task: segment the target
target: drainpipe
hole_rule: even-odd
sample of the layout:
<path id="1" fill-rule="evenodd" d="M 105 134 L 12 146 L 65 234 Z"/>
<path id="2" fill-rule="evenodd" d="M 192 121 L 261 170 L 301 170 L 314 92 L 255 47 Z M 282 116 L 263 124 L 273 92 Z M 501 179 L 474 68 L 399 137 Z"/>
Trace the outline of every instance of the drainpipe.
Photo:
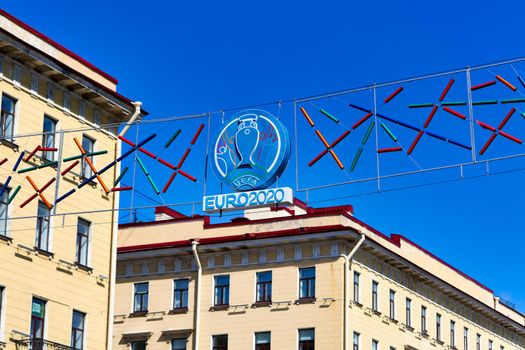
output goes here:
<path id="1" fill-rule="evenodd" d="M 198 242 L 193 240 L 192 245 L 192 251 L 197 264 L 197 271 L 195 291 L 195 299 L 194 322 L 194 331 L 193 335 L 194 339 L 193 346 L 193 350 L 199 350 L 199 339 L 200 317 L 200 301 L 201 289 L 200 289 L 202 273 L 202 266 L 198 255 L 197 248 Z"/>
<path id="2" fill-rule="evenodd" d="M 129 121 L 126 124 L 118 136 L 124 136 L 125 134 L 131 126 L 132 125 L 133 125 L 138 118 L 139 118 L 141 110 L 142 102 L 138 101 L 132 103 L 135 106 L 135 110 Z"/>
<path id="3" fill-rule="evenodd" d="M 362 231 L 361 233 L 361 237 L 357 243 L 348 255 L 342 254 L 341 255 L 344 259 L 344 309 L 343 316 L 344 320 L 343 325 L 344 350 L 350 350 L 349 331 L 349 296 L 350 274 L 350 262 L 354 255 L 364 242 L 366 237 Z"/>

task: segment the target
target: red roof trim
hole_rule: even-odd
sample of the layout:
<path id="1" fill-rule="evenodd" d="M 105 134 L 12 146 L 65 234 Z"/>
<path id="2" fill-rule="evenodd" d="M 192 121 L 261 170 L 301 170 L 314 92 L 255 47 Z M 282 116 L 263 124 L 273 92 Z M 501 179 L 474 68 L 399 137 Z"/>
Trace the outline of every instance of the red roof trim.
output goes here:
<path id="1" fill-rule="evenodd" d="M 253 233 L 248 233 L 240 235 L 225 236 L 197 239 L 198 243 L 203 245 L 227 243 L 242 241 L 247 241 L 268 238 L 275 238 L 279 237 L 330 232 L 336 230 L 349 230 L 349 228 L 342 225 L 327 225 L 329 226 L 313 227 L 305 227 L 276 231 Z M 141 245 L 122 247 L 117 249 L 118 253 L 145 251 L 151 250 L 173 248 L 187 247 L 191 246 L 192 240 L 183 240 L 181 241 L 165 242 Z"/>
<path id="2" fill-rule="evenodd" d="M 187 216 L 181 213 L 166 206 L 160 206 L 155 208 L 155 214 L 164 214 L 176 219 L 185 218 L 187 218 Z"/>
<path id="3" fill-rule="evenodd" d="M 143 222 L 123 224 L 119 224 L 119 229 L 127 228 L 140 227 L 157 225 L 161 225 L 180 222 L 189 221 L 203 220 L 204 224 L 209 223 L 209 216 L 193 215 L 194 216 L 183 217 L 164 220 L 156 221 Z"/>
<path id="4" fill-rule="evenodd" d="M 0 10 L 0 14 L 7 18 L 11 21 L 53 46 L 64 53 L 70 56 L 95 72 L 101 75 L 115 84 L 118 84 L 118 80 L 107 73 L 98 68 L 89 62 L 61 45 L 43 34 L 22 21 L 10 14 L 1 9 Z"/>

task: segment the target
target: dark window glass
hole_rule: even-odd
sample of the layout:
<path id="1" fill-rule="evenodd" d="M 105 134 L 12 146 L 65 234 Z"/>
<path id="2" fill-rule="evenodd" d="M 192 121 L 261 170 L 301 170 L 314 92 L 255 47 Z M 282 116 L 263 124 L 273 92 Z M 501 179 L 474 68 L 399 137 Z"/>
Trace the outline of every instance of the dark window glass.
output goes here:
<path id="1" fill-rule="evenodd" d="M 85 324 L 85 314 L 77 311 L 73 311 L 72 333 L 71 334 L 71 347 L 76 350 L 80 350 L 83 349 L 83 344 Z"/>
<path id="2" fill-rule="evenodd" d="M 86 153 L 86 154 L 82 159 L 81 175 L 85 178 L 90 178 L 93 174 L 91 167 L 89 166 L 89 162 L 93 163 L 93 157 L 94 156 L 90 155 L 94 150 L 94 145 L 95 141 L 85 135 L 83 135 L 82 140 L 82 147 Z"/>
<path id="3" fill-rule="evenodd" d="M 81 265 L 88 266 L 88 249 L 89 245 L 90 223 L 87 221 L 82 219 L 78 219 L 77 228 L 77 232 L 76 255 L 76 262 Z"/>
<path id="4" fill-rule="evenodd" d="M 411 299 L 407 298 L 406 301 L 406 325 L 410 327 L 411 327 Z"/>
<path id="5" fill-rule="evenodd" d="M 422 333 L 426 333 L 427 332 L 426 321 L 426 312 L 427 310 L 425 306 L 422 306 L 421 309 L 421 329 Z"/>
<path id="6" fill-rule="evenodd" d="M 394 290 L 390 290 L 389 305 L 390 317 L 391 319 L 395 319 L 395 292 Z"/>
<path id="7" fill-rule="evenodd" d="M 353 350 L 359 350 L 360 334 L 356 332 L 354 332 L 353 335 Z"/>
<path id="8" fill-rule="evenodd" d="M 465 327 L 464 330 L 464 350 L 468 350 L 468 328 Z"/>
<path id="9" fill-rule="evenodd" d="M 359 283 L 360 275 L 358 272 L 354 272 L 353 280 L 353 284 L 354 288 L 353 293 L 354 302 L 359 303 Z"/>
<path id="10" fill-rule="evenodd" d="M 186 350 L 187 339 L 185 338 L 180 338 L 178 339 L 172 339 L 171 344 L 171 350 Z"/>
<path id="11" fill-rule="evenodd" d="M 372 281 L 372 308 L 374 311 L 378 311 L 378 282 L 374 281 Z"/>
<path id="12" fill-rule="evenodd" d="M 272 300 L 272 271 L 267 271 L 265 272 L 260 272 L 256 274 L 257 281 L 256 292 L 257 290 L 256 297 L 256 302 L 268 302 Z"/>
<path id="13" fill-rule="evenodd" d="M 310 267 L 308 268 L 300 268 L 299 271 L 300 276 L 299 285 L 299 298 L 315 298 L 315 276 L 316 276 L 314 267 Z"/>
<path id="14" fill-rule="evenodd" d="M 482 335 L 478 334 L 476 336 L 476 350 L 481 350 L 481 336 Z"/>
<path id="15" fill-rule="evenodd" d="M 148 301 L 149 285 L 146 281 L 146 283 L 136 283 L 134 286 L 135 289 L 134 294 L 134 312 L 141 312 L 148 311 Z"/>
<path id="16" fill-rule="evenodd" d="M 456 322 L 452 321 L 450 323 L 450 346 L 453 347 L 455 346 L 455 323 Z"/>
<path id="17" fill-rule="evenodd" d="M 271 348 L 271 333 L 269 332 L 258 332 L 260 333 L 255 333 L 255 350 L 270 350 Z"/>
<path id="18" fill-rule="evenodd" d="M 228 348 L 228 335 L 217 335 L 212 337 L 212 350 L 227 350 Z"/>
<path id="19" fill-rule="evenodd" d="M 50 223 L 50 210 L 43 202 L 39 202 L 38 205 L 37 222 L 36 235 L 36 239 L 35 246 L 39 249 L 45 251 L 49 251 L 49 245 Z"/>
<path id="20" fill-rule="evenodd" d="M 214 305 L 229 305 L 229 295 L 230 279 L 229 275 L 223 275 L 219 276 L 215 276 L 215 284 Z"/>
<path id="21" fill-rule="evenodd" d="M 301 350 L 313 350 L 315 349 L 314 344 L 315 346 L 315 330 L 313 329 L 302 329 L 300 330 L 299 331 L 299 345 L 298 349 Z"/>
<path id="22" fill-rule="evenodd" d="M 441 340 L 441 316 L 440 314 L 436 314 L 436 338 L 437 340 Z"/>
<path id="23" fill-rule="evenodd" d="M 55 141 L 56 121 L 48 116 L 44 116 L 43 128 L 42 141 L 42 147 L 47 148 L 55 148 Z M 50 151 L 42 151 L 41 156 L 45 159 L 52 161 L 54 161 L 56 152 Z"/>
<path id="24" fill-rule="evenodd" d="M 2 95 L 2 100 L 0 114 L 0 139 L 6 139 L 10 141 L 13 141 L 15 118 L 15 114 L 16 100 L 6 95 Z"/>
<path id="25" fill-rule="evenodd" d="M 30 338 L 35 339 L 43 339 L 45 322 L 46 303 L 44 300 L 37 298 L 33 298 L 32 303 L 31 315 L 31 319 Z"/>
<path id="26" fill-rule="evenodd" d="M 7 204 L 10 193 L 10 189 L 7 189 L 3 191 L 5 192 L 0 196 L 0 235 L 5 236 L 9 235 L 8 234 L 8 220 L 7 222 L 8 216 L 8 204 Z M 2 188 L 4 184 L 0 184 L 0 188 Z"/>
<path id="27" fill-rule="evenodd" d="M 135 341 L 131 343 L 131 350 L 146 350 L 146 342 L 144 341 Z"/>
<path id="28" fill-rule="evenodd" d="M 174 283 L 174 295 L 173 308 L 176 309 L 187 308 L 188 306 L 188 292 L 189 280 L 187 279 L 181 279 L 179 280 L 175 280 Z"/>
<path id="29" fill-rule="evenodd" d="M 378 341 L 374 339 L 372 341 L 372 350 L 379 350 L 379 341 Z"/>

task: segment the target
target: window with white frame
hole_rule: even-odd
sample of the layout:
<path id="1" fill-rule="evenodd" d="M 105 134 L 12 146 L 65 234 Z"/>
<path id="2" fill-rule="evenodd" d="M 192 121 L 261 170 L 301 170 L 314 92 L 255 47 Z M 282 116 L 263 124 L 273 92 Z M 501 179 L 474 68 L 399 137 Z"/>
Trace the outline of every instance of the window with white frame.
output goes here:
<path id="1" fill-rule="evenodd" d="M 360 348 L 360 333 L 356 332 L 353 332 L 353 350 L 359 350 Z"/>
<path id="2" fill-rule="evenodd" d="M 228 350 L 228 335 L 215 335 L 213 336 L 212 337 L 212 350 Z"/>
<path id="3" fill-rule="evenodd" d="M 14 133 L 15 117 L 17 100 L 7 95 L 3 94 L 0 113 L 0 139 L 5 139 L 9 141 L 13 140 Z"/>
<path id="4" fill-rule="evenodd" d="M 299 268 L 299 299 L 306 299 L 315 298 L 315 277 L 316 279 L 315 267 L 310 267 L 306 268 Z"/>
<path id="5" fill-rule="evenodd" d="M 86 114 L 86 105 L 84 101 L 80 100 L 79 103 L 79 110 L 78 115 L 83 118 L 85 118 Z"/>
<path id="6" fill-rule="evenodd" d="M 378 298 L 378 293 L 379 285 L 377 281 L 372 281 L 372 310 L 377 311 L 379 311 Z"/>
<path id="7" fill-rule="evenodd" d="M 176 338 L 171 340 L 171 350 L 185 350 L 187 349 L 186 344 L 187 346 L 187 339 L 185 338 Z"/>
<path id="8" fill-rule="evenodd" d="M 441 316 L 438 312 L 436 315 L 436 339 L 439 341 L 441 341 Z"/>
<path id="9" fill-rule="evenodd" d="M 52 83 L 48 82 L 47 85 L 47 92 L 46 96 L 48 100 L 48 101 L 53 102 L 54 100 L 54 85 Z"/>
<path id="10" fill-rule="evenodd" d="M 146 342 L 144 341 L 133 341 L 130 346 L 131 350 L 146 350 Z"/>
<path id="11" fill-rule="evenodd" d="M 405 322 L 408 327 L 411 327 L 411 302 L 412 302 L 410 298 L 406 298 L 406 322 Z"/>
<path id="12" fill-rule="evenodd" d="M 455 347 L 455 322 L 451 320 L 450 323 L 450 347 Z"/>
<path id="13" fill-rule="evenodd" d="M 85 314 L 81 312 L 74 310 L 73 313 L 72 329 L 71 336 L 71 346 L 73 350 L 80 350 L 84 349 L 84 343 L 85 321 Z"/>
<path id="14" fill-rule="evenodd" d="M 468 343 L 469 329 L 466 327 L 464 327 L 464 338 L 463 336 L 464 344 L 464 350 L 468 350 Z"/>
<path id="15" fill-rule="evenodd" d="M 148 281 L 143 283 L 135 283 L 134 286 L 134 304 L 133 311 L 136 312 L 147 312 L 148 310 L 149 289 L 149 285 Z"/>
<path id="16" fill-rule="evenodd" d="M 32 75 L 31 73 L 31 81 L 30 88 L 32 93 L 37 94 L 38 94 L 39 86 L 39 79 L 38 75 L 33 73 Z"/>
<path id="17" fill-rule="evenodd" d="M 359 303 L 360 297 L 359 288 L 360 274 L 356 271 L 354 271 L 353 280 L 353 296 L 354 302 Z"/>
<path id="18" fill-rule="evenodd" d="M 95 109 L 93 113 L 94 118 L 93 121 L 97 126 L 100 126 L 102 123 L 102 118 L 101 111 L 97 109 Z"/>
<path id="19" fill-rule="evenodd" d="M 375 339 L 372 339 L 372 350 L 379 350 L 379 341 Z"/>
<path id="20" fill-rule="evenodd" d="M 271 333 L 269 332 L 258 332 L 256 333 L 255 334 L 255 350 L 270 350 L 271 348 Z"/>
<path id="21" fill-rule="evenodd" d="M 427 309 L 425 306 L 421 306 L 421 333 L 425 334 L 429 333 L 427 331 L 427 323 L 426 321 Z"/>
<path id="22" fill-rule="evenodd" d="M 256 273 L 256 302 L 271 302 L 272 298 L 272 271 L 265 271 Z"/>
<path id="23" fill-rule="evenodd" d="M 14 67 L 13 76 L 13 80 L 16 85 L 20 85 L 22 78 L 22 67 L 19 65 L 15 64 Z"/>
<path id="24" fill-rule="evenodd" d="M 396 319 L 395 304 L 395 297 L 396 293 L 394 290 L 390 289 L 389 300 L 389 317 L 392 319 Z"/>
<path id="25" fill-rule="evenodd" d="M 68 111 L 70 110 L 71 105 L 70 94 L 68 92 L 64 92 L 63 97 L 63 108 Z"/>
<path id="26" fill-rule="evenodd" d="M 42 143 L 42 147 L 47 149 L 51 149 L 55 148 L 55 136 L 57 121 L 50 117 L 45 114 L 43 124 Z M 55 151 L 51 150 L 43 150 L 41 156 L 45 159 L 51 161 L 55 161 Z"/>
<path id="27" fill-rule="evenodd" d="M 94 159 L 93 155 L 89 155 L 94 152 L 95 142 L 94 140 L 89 137 L 85 135 L 83 135 L 82 140 L 82 146 L 84 150 L 86 153 L 82 159 L 81 176 L 85 177 L 83 178 L 88 178 L 92 176 L 93 172 L 90 166 L 89 167 L 89 162 L 93 163 L 93 159 Z"/>
<path id="28" fill-rule="evenodd" d="M 314 350 L 315 348 L 315 330 L 314 328 L 310 328 L 308 329 L 300 329 L 299 332 L 299 342 L 298 346 L 299 345 L 298 349 L 301 350 Z"/>
<path id="29" fill-rule="evenodd" d="M 174 292 L 173 309 L 188 309 L 188 295 L 189 279 L 179 279 L 174 281 Z"/>
<path id="30" fill-rule="evenodd" d="M 38 206 L 37 219 L 36 236 L 35 247 L 40 250 L 45 251 L 49 251 L 50 222 L 50 210 L 48 206 L 43 202 L 39 201 Z"/>
<path id="31" fill-rule="evenodd" d="M 8 203 L 10 192 L 9 188 L 5 188 L 3 192 L 0 197 L 0 235 L 3 236 L 8 237 L 8 215 L 9 205 Z M 3 183 L 0 188 L 4 188 L 4 187 Z"/>
<path id="32" fill-rule="evenodd" d="M 77 230 L 76 253 L 76 263 L 83 266 L 88 266 L 89 241 L 90 237 L 90 230 L 91 224 L 89 221 L 79 218 L 77 224 Z"/>

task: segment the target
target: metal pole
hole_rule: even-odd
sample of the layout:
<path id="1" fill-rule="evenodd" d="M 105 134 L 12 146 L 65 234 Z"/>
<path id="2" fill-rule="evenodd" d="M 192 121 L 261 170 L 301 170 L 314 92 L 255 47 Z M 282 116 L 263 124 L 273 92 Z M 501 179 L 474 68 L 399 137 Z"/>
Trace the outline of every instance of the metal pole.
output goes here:
<path id="1" fill-rule="evenodd" d="M 378 130 L 377 106 L 377 96 L 376 86 L 374 82 L 373 89 L 373 108 L 375 124 L 375 144 L 376 162 L 377 180 L 378 192 L 382 191 L 381 190 L 380 168 L 380 163 L 378 149 L 379 149 Z"/>
<path id="2" fill-rule="evenodd" d="M 135 188 L 136 180 L 135 182 L 136 174 L 136 168 L 138 153 L 138 149 L 136 149 L 135 152 L 133 164 L 133 171 L 132 186 L 130 202 L 130 223 L 134 223 L 133 212 L 134 196 Z M 135 144 L 138 144 L 139 132 L 139 122 L 138 122 L 134 125 L 136 125 L 136 135 Z"/>
<path id="3" fill-rule="evenodd" d="M 466 77 L 468 100 L 468 108 L 470 127 L 471 156 L 473 164 L 477 164 L 476 144 L 475 140 L 474 121 L 474 115 L 472 103 L 471 79 L 471 72 L 470 67 L 466 67 Z"/>
<path id="4" fill-rule="evenodd" d="M 300 191 L 299 190 L 299 170 L 298 149 L 298 132 L 297 127 L 298 129 L 297 120 L 297 106 L 295 100 L 294 102 L 294 111 L 293 115 L 294 119 L 294 137 L 295 157 L 295 179 L 296 185 L 295 183 L 296 192 Z"/>
<path id="5" fill-rule="evenodd" d="M 57 159 L 58 163 L 57 164 L 57 170 L 55 184 L 55 191 L 53 209 L 53 215 L 55 215 L 57 210 L 57 201 L 59 194 L 59 184 L 61 177 L 61 172 L 62 156 L 63 152 L 64 136 L 64 132 L 65 131 L 61 130 L 59 136 L 60 134 L 60 138 Z"/>
<path id="6" fill-rule="evenodd" d="M 207 185 L 208 160 L 209 162 L 209 146 L 211 127 L 211 113 L 208 113 L 208 126 L 207 135 L 205 159 L 204 179 L 203 188 L 203 197 L 207 196 L 206 195 Z"/>

